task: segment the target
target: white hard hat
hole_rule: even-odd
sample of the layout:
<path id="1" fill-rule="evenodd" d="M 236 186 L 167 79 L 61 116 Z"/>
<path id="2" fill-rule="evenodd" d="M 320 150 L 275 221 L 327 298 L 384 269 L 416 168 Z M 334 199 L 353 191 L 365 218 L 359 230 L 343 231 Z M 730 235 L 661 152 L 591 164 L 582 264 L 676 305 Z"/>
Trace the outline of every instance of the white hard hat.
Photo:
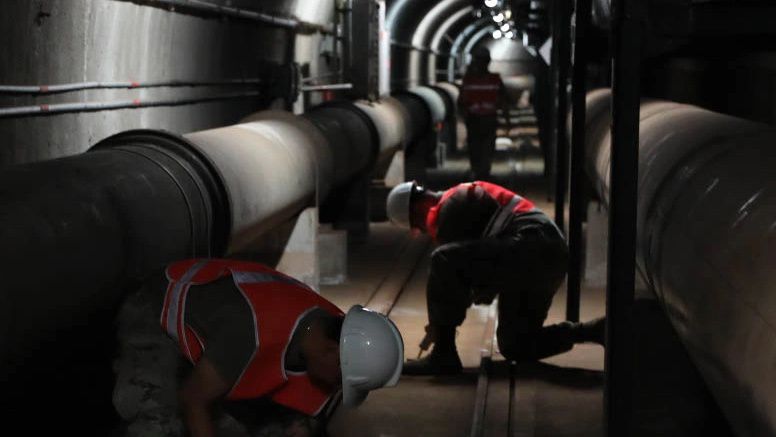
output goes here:
<path id="1" fill-rule="evenodd" d="M 401 374 L 404 357 L 403 340 L 396 326 L 385 316 L 355 304 L 348 312 L 343 322 L 340 340 L 340 360 L 342 371 L 343 404 L 352 407 L 362 403 L 370 390 L 396 385 Z"/>
<path id="2" fill-rule="evenodd" d="M 407 228 L 411 228 L 410 219 L 410 204 L 411 196 L 417 185 L 415 181 L 402 183 L 394 187 L 390 192 L 387 198 L 386 207 L 386 212 L 389 219 L 395 225 Z"/>

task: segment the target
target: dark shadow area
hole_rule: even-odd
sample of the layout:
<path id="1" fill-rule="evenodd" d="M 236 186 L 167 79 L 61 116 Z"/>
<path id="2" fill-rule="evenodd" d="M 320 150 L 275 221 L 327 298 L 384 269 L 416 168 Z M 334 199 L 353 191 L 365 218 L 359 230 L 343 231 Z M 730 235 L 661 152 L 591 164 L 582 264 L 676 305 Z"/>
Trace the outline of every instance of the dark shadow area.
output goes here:
<path id="1" fill-rule="evenodd" d="M 722 412 L 706 386 L 658 302 L 652 299 L 637 299 L 634 305 L 634 321 L 636 349 L 635 366 L 636 390 L 634 394 L 633 436 L 730 436 L 734 435 Z"/>

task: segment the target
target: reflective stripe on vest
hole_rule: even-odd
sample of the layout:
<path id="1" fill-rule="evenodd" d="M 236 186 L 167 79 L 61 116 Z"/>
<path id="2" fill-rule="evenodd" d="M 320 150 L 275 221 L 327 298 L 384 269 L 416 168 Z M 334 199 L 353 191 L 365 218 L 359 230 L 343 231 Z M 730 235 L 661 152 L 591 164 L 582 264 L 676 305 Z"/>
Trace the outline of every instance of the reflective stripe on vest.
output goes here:
<path id="1" fill-rule="evenodd" d="M 295 328 L 304 315 L 314 308 L 320 308 L 331 314 L 342 315 L 340 310 L 301 282 L 259 264 L 228 260 L 189 260 L 171 264 L 166 271 L 169 281 L 161 318 L 162 327 L 172 338 L 176 339 L 182 354 L 194 364 L 199 361 L 205 345 L 194 330 L 185 323 L 186 296 L 191 285 L 207 284 L 229 274 L 250 307 L 253 320 L 256 348 L 226 397 L 231 400 L 250 399 L 267 396 L 278 403 L 310 415 L 317 414 L 332 396 L 313 385 L 306 373 L 287 373 L 284 368 L 284 357 Z"/>
<path id="2" fill-rule="evenodd" d="M 521 214 L 531 212 L 539 211 L 531 201 L 520 196 L 500 186 L 491 183 L 480 181 L 473 181 L 475 182 L 462 183 L 444 192 L 439 202 L 428 211 L 426 219 L 426 228 L 429 235 L 435 240 L 438 232 L 438 220 L 439 214 L 443 206 L 458 190 L 463 189 L 469 190 L 479 187 L 482 189 L 500 205 L 498 211 L 507 214 Z M 489 225 L 485 230 L 494 229 L 492 225 L 495 218 L 491 218 Z"/>
<path id="3" fill-rule="evenodd" d="M 182 326 L 182 316 L 185 309 L 185 301 L 190 286 L 190 282 L 197 273 L 207 262 L 205 259 L 194 264 L 184 275 L 179 281 L 169 283 L 167 292 L 165 298 L 161 318 L 161 323 L 162 327 L 170 337 L 180 342 Z"/>

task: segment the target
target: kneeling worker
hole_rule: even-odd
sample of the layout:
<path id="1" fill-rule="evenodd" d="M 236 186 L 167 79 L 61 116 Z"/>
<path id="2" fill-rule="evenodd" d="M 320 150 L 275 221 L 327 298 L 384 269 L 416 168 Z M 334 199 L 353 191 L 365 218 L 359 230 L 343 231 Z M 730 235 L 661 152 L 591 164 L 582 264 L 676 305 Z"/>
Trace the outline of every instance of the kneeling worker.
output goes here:
<path id="1" fill-rule="evenodd" d="M 129 297 L 122 307 L 119 319 L 120 355 L 114 401 L 117 411 L 129 423 L 125 434 L 142 436 L 181 435 L 183 427 L 178 414 L 178 402 L 189 434 L 193 436 L 215 436 L 214 407 L 229 401 L 241 401 L 263 398 L 309 417 L 318 415 L 341 387 L 345 406 L 356 406 L 364 400 L 369 390 L 396 385 L 403 364 L 403 343 L 398 330 L 388 318 L 355 304 L 345 315 L 337 307 L 303 284 L 261 264 L 233 260 L 195 259 L 173 263 L 167 267 L 165 277 Z M 314 431 L 295 418 L 288 429 L 274 431 L 286 435 L 310 435 Z M 194 366 L 179 384 L 175 381 L 181 354 Z"/>
<path id="2" fill-rule="evenodd" d="M 565 239 L 555 224 L 530 201 L 500 186 L 486 182 L 476 181 L 458 185 L 444 192 L 426 190 L 415 182 L 406 182 L 395 187 L 387 198 L 387 213 L 393 224 L 422 231 L 431 236 L 439 246 L 431 254 L 431 269 L 427 287 L 427 300 L 429 323 L 421 351 L 434 342 L 434 347 L 427 357 L 404 365 L 404 374 L 453 374 L 461 371 L 462 367 L 455 344 L 456 329 L 464 320 L 468 307 L 473 304 L 490 304 L 498 294 L 498 323 L 497 336 L 500 352 L 511 361 L 537 360 L 570 350 L 575 343 L 592 341 L 603 345 L 604 318 L 583 324 L 568 322 L 543 327 L 554 295 L 566 275 L 568 251 Z"/>

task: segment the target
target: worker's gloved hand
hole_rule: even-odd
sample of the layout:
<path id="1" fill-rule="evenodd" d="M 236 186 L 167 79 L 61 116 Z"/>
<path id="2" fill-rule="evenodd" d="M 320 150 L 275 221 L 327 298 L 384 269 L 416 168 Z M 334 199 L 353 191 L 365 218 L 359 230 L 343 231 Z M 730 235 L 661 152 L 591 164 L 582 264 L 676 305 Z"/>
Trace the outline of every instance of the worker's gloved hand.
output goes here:
<path id="1" fill-rule="evenodd" d="M 436 340 L 436 332 L 433 326 L 429 325 L 425 325 L 425 331 L 426 333 L 419 345 L 420 350 L 418 356 L 420 356 L 423 352 L 427 351 Z"/>

